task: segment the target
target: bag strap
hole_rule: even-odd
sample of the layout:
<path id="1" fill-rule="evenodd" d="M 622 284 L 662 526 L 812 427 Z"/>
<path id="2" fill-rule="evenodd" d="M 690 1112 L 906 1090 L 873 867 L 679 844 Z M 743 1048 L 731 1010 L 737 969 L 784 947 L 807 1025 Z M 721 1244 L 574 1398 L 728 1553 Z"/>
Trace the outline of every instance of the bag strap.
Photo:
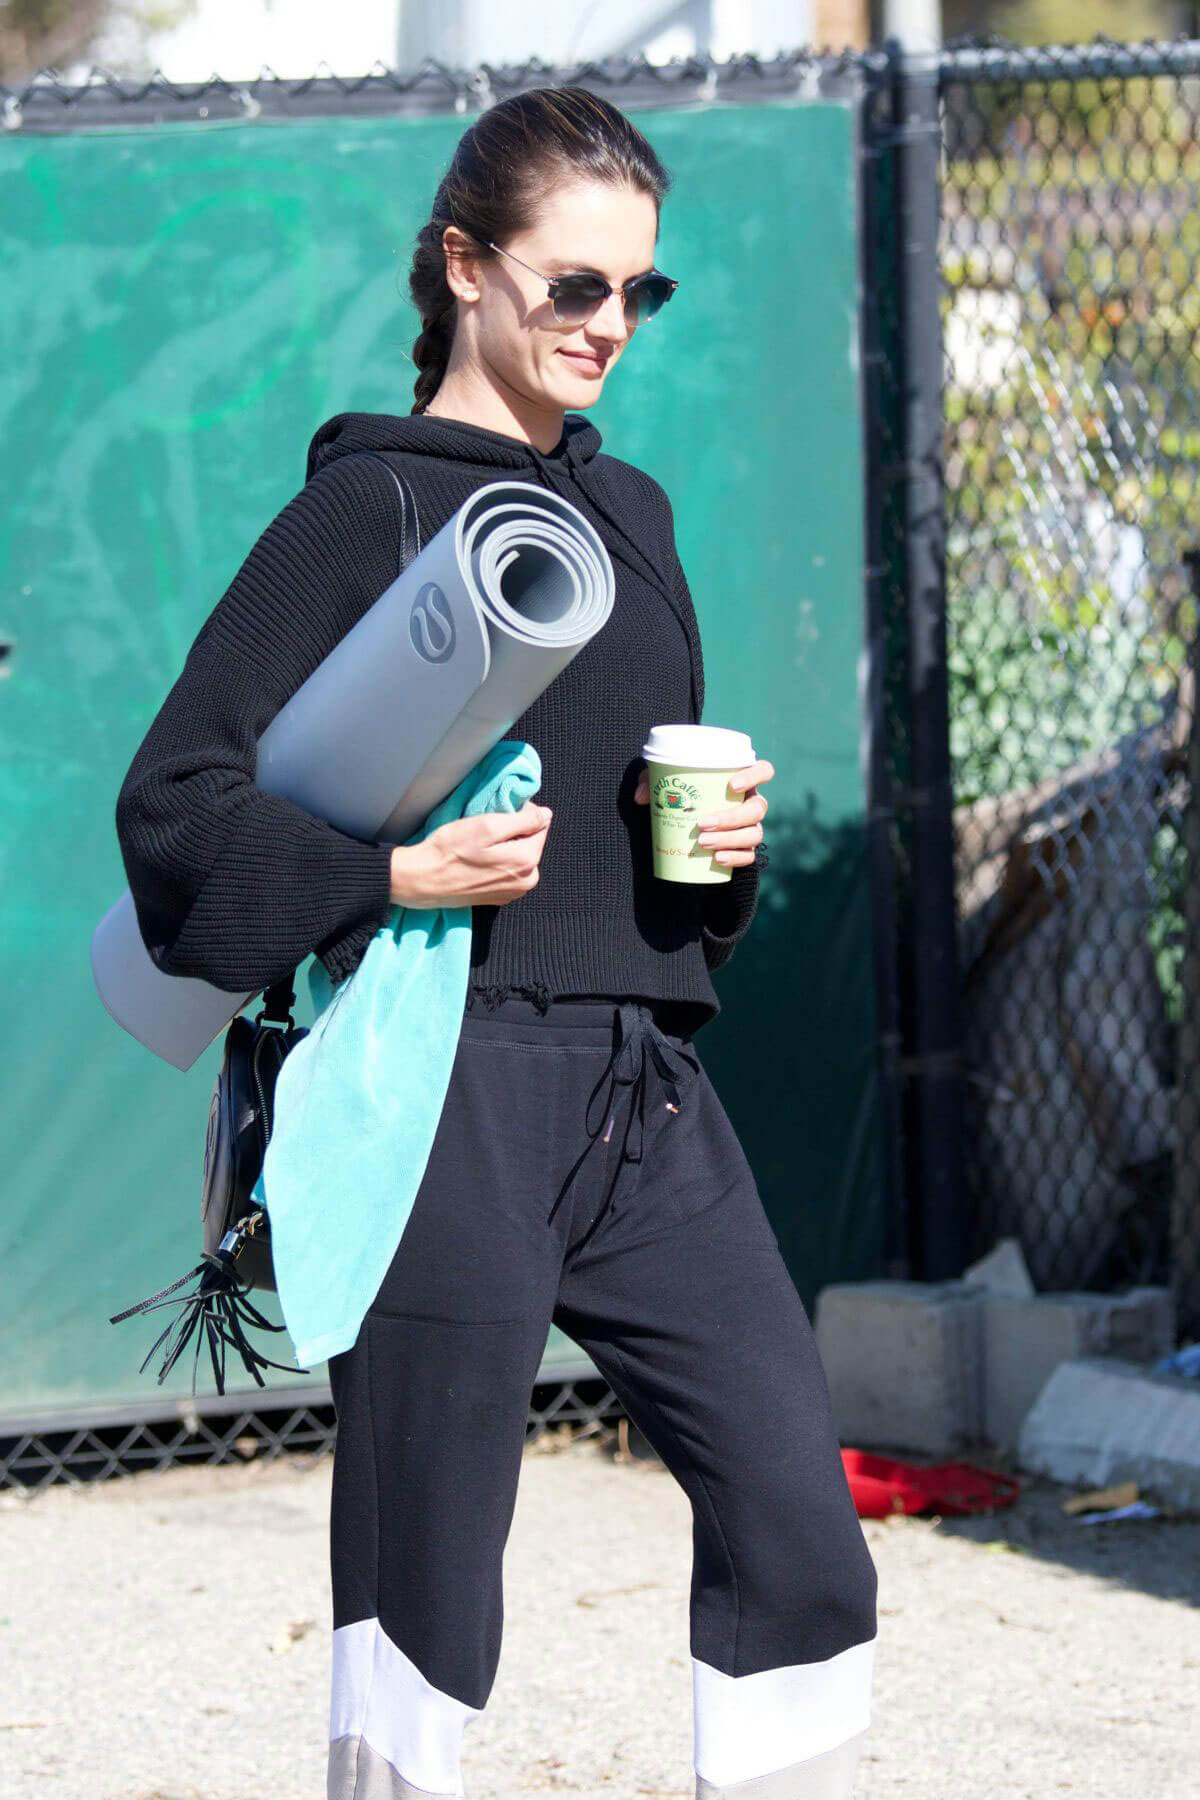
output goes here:
<path id="1" fill-rule="evenodd" d="M 368 451 L 360 453 L 370 456 L 385 468 L 396 485 L 400 500 L 400 560 L 398 573 L 402 573 L 414 556 L 420 554 L 422 547 L 422 535 L 418 508 L 410 487 L 384 457 L 377 452 Z M 410 550 L 409 537 L 410 516 L 415 547 Z"/>
<path id="2" fill-rule="evenodd" d="M 263 1003 L 256 1017 L 256 1022 L 266 1019 L 289 1026 L 293 1025 L 292 1011 L 295 999 L 294 971 L 263 991 Z"/>
<path id="3" fill-rule="evenodd" d="M 370 455 L 386 469 L 396 485 L 400 501 L 400 559 L 398 573 L 402 573 L 414 556 L 419 555 L 422 548 L 422 536 L 419 513 L 411 490 L 382 455 L 367 450 L 361 454 Z M 263 990 L 263 1003 L 256 1017 L 260 1022 L 263 1018 L 291 1027 L 293 1023 L 292 1012 L 296 997 L 293 972 Z"/>

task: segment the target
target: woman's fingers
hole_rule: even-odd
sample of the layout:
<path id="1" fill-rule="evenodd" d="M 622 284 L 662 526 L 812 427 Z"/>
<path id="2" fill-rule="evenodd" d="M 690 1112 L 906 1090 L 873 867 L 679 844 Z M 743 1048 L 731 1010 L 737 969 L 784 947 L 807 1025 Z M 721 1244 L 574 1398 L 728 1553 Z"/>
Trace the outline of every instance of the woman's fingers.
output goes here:
<path id="1" fill-rule="evenodd" d="M 776 772 L 773 764 L 766 759 L 760 759 L 732 776 L 728 785 L 735 788 L 750 789 L 773 778 Z"/>
<path id="2" fill-rule="evenodd" d="M 766 796 L 755 793 L 736 806 L 705 814 L 698 822 L 702 835 L 701 841 L 708 841 L 703 834 L 710 829 L 722 832 L 743 829 L 756 825 L 760 826 L 769 806 Z"/>
<path id="3" fill-rule="evenodd" d="M 764 836 L 761 823 L 738 829 L 715 829 L 699 832 L 697 840 L 700 844 L 719 850 L 747 847 L 752 848 L 761 841 Z"/>

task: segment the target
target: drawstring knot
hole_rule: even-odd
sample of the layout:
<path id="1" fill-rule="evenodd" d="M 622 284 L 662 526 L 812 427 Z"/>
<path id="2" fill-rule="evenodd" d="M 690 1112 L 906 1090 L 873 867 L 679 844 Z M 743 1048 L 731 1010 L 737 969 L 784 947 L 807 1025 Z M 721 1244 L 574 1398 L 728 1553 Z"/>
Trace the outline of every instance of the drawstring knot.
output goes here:
<path id="1" fill-rule="evenodd" d="M 616 1117 L 618 1089 L 630 1088 L 630 1112 L 622 1154 L 631 1162 L 641 1161 L 644 1136 L 647 1052 L 660 1078 L 665 1095 L 664 1110 L 675 1116 L 682 1110 L 682 1094 L 670 1059 L 680 1057 L 697 1073 L 699 1066 L 694 1056 L 671 1043 L 654 1020 L 652 1009 L 646 1004 L 629 1001 L 618 1004 L 618 1037 L 612 1056 L 589 1101 L 586 1120 L 590 1135 L 593 1104 L 606 1076 L 610 1080 L 604 1108 L 608 1119 L 601 1140 L 610 1142 Z M 638 1126 L 634 1149 L 629 1148 L 629 1134 L 635 1119 Z"/>

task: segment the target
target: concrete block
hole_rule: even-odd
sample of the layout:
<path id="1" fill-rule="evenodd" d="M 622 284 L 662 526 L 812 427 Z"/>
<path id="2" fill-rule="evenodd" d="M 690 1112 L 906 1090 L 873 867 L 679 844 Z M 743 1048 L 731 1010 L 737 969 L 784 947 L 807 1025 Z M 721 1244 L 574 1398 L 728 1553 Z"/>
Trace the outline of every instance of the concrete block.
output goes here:
<path id="1" fill-rule="evenodd" d="M 1063 1362 L 1091 1356 L 1110 1355 L 1134 1362 L 1151 1361 L 1166 1352 L 1172 1341 L 1171 1295 L 1167 1289 L 1145 1287 L 1114 1295 L 1085 1292 L 1051 1293 L 1022 1298 L 990 1292 L 983 1295 L 983 1433 L 989 1443 L 1005 1448 L 1015 1446 L 1026 1414 L 1052 1372 Z"/>
<path id="2" fill-rule="evenodd" d="M 994 1293 L 1026 1298 L 1033 1297 L 1035 1289 L 1018 1240 L 1008 1237 L 997 1241 L 991 1251 L 963 1271 L 961 1280 L 983 1287 Z"/>
<path id="3" fill-rule="evenodd" d="M 881 1280 L 862 1283 L 831 1284 L 816 1295 L 814 1330 L 829 1386 L 839 1438 L 846 1446 L 900 1448 L 939 1455 L 978 1441 L 982 1437 L 981 1290 L 959 1281 L 932 1283 Z"/>
<path id="4" fill-rule="evenodd" d="M 1062 1363 L 1052 1374 L 1027 1415 L 1019 1438 L 1018 1461 L 1023 1468 L 1075 1486 L 1100 1487 L 1123 1481 L 1135 1481 L 1146 1498 L 1183 1510 L 1200 1509 L 1200 1383 L 1187 1377 L 1149 1372 L 1138 1365 L 1109 1358 L 1088 1358 Z"/>
<path id="5" fill-rule="evenodd" d="M 1170 1353 L 1175 1346 L 1176 1320 L 1173 1294 L 1167 1286 L 1139 1286 L 1131 1289 L 1122 1297 L 1126 1310 L 1114 1319 L 1108 1352 L 1131 1361 L 1154 1360 Z M 1121 1347 L 1120 1333 L 1126 1329 L 1132 1330 L 1134 1348 L 1127 1351 Z"/>

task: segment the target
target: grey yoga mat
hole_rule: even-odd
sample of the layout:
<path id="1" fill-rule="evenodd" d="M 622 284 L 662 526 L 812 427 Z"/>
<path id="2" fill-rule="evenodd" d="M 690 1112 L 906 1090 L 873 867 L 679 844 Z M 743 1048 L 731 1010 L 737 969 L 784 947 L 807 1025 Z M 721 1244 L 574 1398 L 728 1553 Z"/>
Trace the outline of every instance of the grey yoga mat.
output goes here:
<path id="1" fill-rule="evenodd" d="M 258 739 L 255 783 L 366 842 L 403 843 L 603 626 L 613 610 L 614 580 L 608 553 L 594 529 L 568 501 L 531 483 L 499 481 L 476 490 L 288 700 Z M 199 979 L 163 974 L 142 939 L 131 895 L 127 889 L 99 922 L 91 941 L 92 972 L 101 999 L 117 1023 L 164 1060 L 185 1071 L 258 991 L 239 996 Z"/>

